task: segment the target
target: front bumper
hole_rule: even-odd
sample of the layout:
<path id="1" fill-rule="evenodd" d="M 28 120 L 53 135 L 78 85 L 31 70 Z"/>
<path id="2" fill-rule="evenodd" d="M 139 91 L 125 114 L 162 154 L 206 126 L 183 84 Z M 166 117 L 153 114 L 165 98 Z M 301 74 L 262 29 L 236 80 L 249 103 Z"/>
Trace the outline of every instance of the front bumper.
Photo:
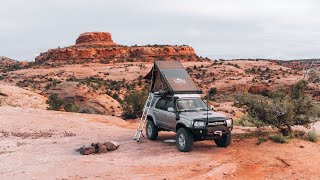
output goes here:
<path id="1" fill-rule="evenodd" d="M 195 138 L 195 140 L 206 140 L 217 139 L 221 138 L 222 135 L 227 134 L 231 132 L 233 128 L 233 126 L 228 127 L 226 126 L 206 126 L 208 127 L 193 129 L 193 133 Z"/>

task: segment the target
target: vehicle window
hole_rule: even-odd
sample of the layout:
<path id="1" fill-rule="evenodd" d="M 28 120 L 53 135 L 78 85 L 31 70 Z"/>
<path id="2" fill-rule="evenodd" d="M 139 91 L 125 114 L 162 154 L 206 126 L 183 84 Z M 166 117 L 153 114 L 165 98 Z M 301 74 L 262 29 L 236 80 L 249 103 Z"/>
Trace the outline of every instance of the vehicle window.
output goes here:
<path id="1" fill-rule="evenodd" d="M 200 99 L 179 99 L 177 103 L 177 107 L 179 111 L 207 111 L 208 108 L 207 107 L 205 103 Z"/>
<path id="2" fill-rule="evenodd" d="M 157 103 L 155 107 L 158 109 L 166 110 L 165 109 L 166 100 L 164 99 L 160 99 Z"/>
<path id="3" fill-rule="evenodd" d="M 166 104 L 166 110 L 170 107 L 174 108 L 174 101 L 172 100 L 168 100 Z"/>

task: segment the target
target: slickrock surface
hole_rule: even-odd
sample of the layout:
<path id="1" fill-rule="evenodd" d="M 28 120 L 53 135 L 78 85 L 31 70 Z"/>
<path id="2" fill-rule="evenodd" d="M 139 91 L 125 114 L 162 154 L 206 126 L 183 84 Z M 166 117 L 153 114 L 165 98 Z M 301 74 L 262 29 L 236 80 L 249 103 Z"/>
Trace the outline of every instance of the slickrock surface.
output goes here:
<path id="1" fill-rule="evenodd" d="M 160 132 L 158 141 L 151 141 L 144 139 L 138 143 L 132 140 L 137 123 L 132 121 L 126 122 L 116 117 L 73 113 L 68 113 L 12 107 L 0 107 L 0 179 L 49 179 L 87 179 L 185 179 L 189 178 L 198 179 L 308 179 L 320 179 L 319 169 L 320 159 L 319 144 L 297 139 L 292 140 L 287 144 L 279 144 L 268 141 L 256 146 L 257 138 L 247 138 L 243 139 L 234 134 L 233 143 L 227 148 L 218 148 L 212 141 L 194 142 L 193 151 L 186 153 L 179 152 L 174 143 L 165 143 L 164 140 L 176 138 L 174 133 Z M 109 139 L 120 143 L 118 150 L 97 155 L 81 156 L 74 148 L 93 142 L 104 142 Z M 245 132 L 236 126 L 234 133 Z"/>

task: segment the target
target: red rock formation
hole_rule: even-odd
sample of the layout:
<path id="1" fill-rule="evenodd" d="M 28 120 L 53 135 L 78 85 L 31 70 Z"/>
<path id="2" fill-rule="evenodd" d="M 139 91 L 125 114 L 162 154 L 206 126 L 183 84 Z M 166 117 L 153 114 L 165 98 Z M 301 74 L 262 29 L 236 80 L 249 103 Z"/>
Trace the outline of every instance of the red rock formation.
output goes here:
<path id="1" fill-rule="evenodd" d="M 61 62 L 59 63 L 68 62 L 92 62 L 107 61 L 111 62 L 140 61 L 167 60 L 193 61 L 197 61 L 199 58 L 195 53 L 193 48 L 189 46 L 152 45 L 144 46 L 130 46 L 132 47 L 118 45 L 112 41 L 111 34 L 104 32 L 95 32 L 91 33 L 82 33 L 76 41 L 76 45 L 71 46 L 64 48 L 51 49 L 35 58 L 37 62 Z"/>
<path id="2" fill-rule="evenodd" d="M 106 32 L 86 32 L 86 33 L 79 34 L 81 35 L 77 38 L 76 43 L 76 45 L 92 44 L 105 45 L 116 45 L 113 41 L 111 37 L 111 34 Z"/>
<path id="3" fill-rule="evenodd" d="M 13 65 L 17 63 L 18 61 L 12 59 L 2 56 L 0 56 L 0 67 L 8 66 L 9 65 Z"/>

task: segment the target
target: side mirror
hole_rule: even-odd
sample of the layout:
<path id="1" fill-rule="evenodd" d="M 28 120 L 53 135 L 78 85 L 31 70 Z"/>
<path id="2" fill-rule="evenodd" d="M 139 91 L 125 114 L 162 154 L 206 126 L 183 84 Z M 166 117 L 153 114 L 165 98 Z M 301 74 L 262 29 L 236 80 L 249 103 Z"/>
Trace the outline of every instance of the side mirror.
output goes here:
<path id="1" fill-rule="evenodd" d="M 214 108 L 211 104 L 210 109 L 210 110 L 214 110 Z"/>
<path id="2" fill-rule="evenodd" d="M 168 107 L 167 111 L 170 112 L 174 112 L 174 108 L 170 107 Z"/>

